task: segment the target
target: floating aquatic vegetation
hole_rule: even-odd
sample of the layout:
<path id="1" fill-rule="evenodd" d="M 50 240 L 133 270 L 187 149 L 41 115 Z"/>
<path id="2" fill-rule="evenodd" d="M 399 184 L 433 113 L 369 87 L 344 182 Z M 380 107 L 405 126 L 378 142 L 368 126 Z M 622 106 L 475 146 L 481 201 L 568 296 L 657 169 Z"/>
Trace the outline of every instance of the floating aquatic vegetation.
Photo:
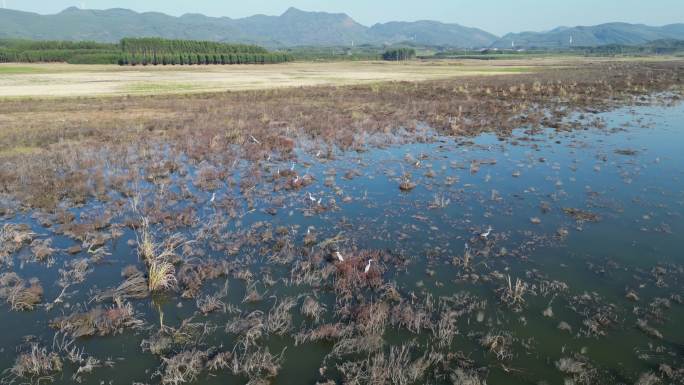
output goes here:
<path id="1" fill-rule="evenodd" d="M 11 272 L 0 275 L 0 299 L 7 301 L 10 305 L 12 310 L 19 311 L 28 311 L 32 310 L 41 302 L 43 295 L 43 289 L 37 278 L 32 278 L 27 282 L 23 279 L 19 277 L 16 273 Z"/>
<path id="2" fill-rule="evenodd" d="M 148 297 L 150 293 L 148 286 L 148 282 L 143 273 L 138 270 L 136 266 L 129 266 L 122 271 L 122 275 L 125 279 L 120 285 L 115 288 L 107 290 L 95 296 L 96 301 L 101 302 L 107 299 L 140 299 Z"/>
<path id="3" fill-rule="evenodd" d="M 12 367 L 8 369 L 10 378 L 8 379 L 9 383 L 14 383 L 13 377 L 17 379 L 27 380 L 33 383 L 33 381 L 52 381 L 55 375 L 62 371 L 63 365 L 62 359 L 57 353 L 48 351 L 46 347 L 40 347 L 38 344 L 34 343 L 29 346 L 29 351 L 18 355 Z"/>
<path id="4" fill-rule="evenodd" d="M 243 375 L 249 378 L 250 383 L 269 383 L 269 379 L 276 377 L 281 367 L 285 351 L 284 350 L 278 355 L 271 354 L 268 348 L 259 348 L 253 351 L 247 350 L 241 355 L 234 358 L 232 369 L 233 374 L 238 375 Z"/>
<path id="5" fill-rule="evenodd" d="M 82 313 L 77 312 L 67 316 L 56 318 L 50 322 L 50 326 L 55 329 L 74 338 L 97 335 L 102 336 L 121 333 L 126 329 L 141 327 L 144 321 L 136 318 L 131 304 L 118 301 L 114 306 L 104 307 L 98 307 Z"/>
<path id="6" fill-rule="evenodd" d="M 600 221 L 601 217 L 597 214 L 587 211 L 582 210 L 575 208 L 563 208 L 563 212 L 567 215 L 572 217 L 576 220 L 582 222 L 596 222 Z"/>
<path id="7" fill-rule="evenodd" d="M 55 251 L 51 246 L 52 241 L 50 238 L 41 240 L 36 239 L 31 242 L 31 251 L 36 261 L 43 262 L 48 262 L 48 259 L 52 257 L 52 256 Z"/>
<path id="8" fill-rule="evenodd" d="M 264 316 L 263 312 L 257 310 L 246 315 L 238 317 L 227 323 L 225 327 L 225 332 L 237 335 L 240 346 L 241 345 L 246 349 L 252 346 L 256 346 L 258 341 L 266 331 L 266 326 L 264 322 Z"/>
<path id="9" fill-rule="evenodd" d="M 480 378 L 477 372 L 471 371 L 467 371 L 461 368 L 457 368 L 450 374 L 450 378 L 453 385 L 480 385 L 484 383 Z"/>
<path id="10" fill-rule="evenodd" d="M 178 385 L 195 381 L 204 368 L 208 359 L 208 352 L 194 350 L 184 351 L 170 357 L 161 357 L 163 363 L 159 373 L 162 384 Z"/>
<path id="11" fill-rule="evenodd" d="M 205 315 L 216 311 L 225 312 L 227 308 L 226 304 L 222 301 L 218 295 L 208 295 L 197 299 L 196 304 L 197 308 Z"/>
<path id="12" fill-rule="evenodd" d="M 8 265 L 13 265 L 11 255 L 16 252 L 24 246 L 32 242 L 36 235 L 27 225 L 19 225 L 7 223 L 0 230 L 0 263 Z"/>
<path id="13" fill-rule="evenodd" d="M 177 273 L 177 279 L 181 292 L 182 298 L 193 298 L 198 295 L 205 281 L 227 276 L 232 269 L 230 264 L 226 261 L 203 260 L 199 262 L 187 262 L 182 264 Z"/>
<path id="14" fill-rule="evenodd" d="M 587 358 L 579 355 L 574 357 L 564 357 L 558 360 L 555 364 L 558 370 L 567 375 L 569 375 L 574 383 L 581 384 L 593 384 L 598 374 L 597 370 L 591 366 Z"/>
<path id="15" fill-rule="evenodd" d="M 295 344 L 300 345 L 305 343 L 321 341 L 333 341 L 350 337 L 353 332 L 353 327 L 342 323 L 337 323 L 333 324 L 324 324 L 310 330 L 300 332 L 295 337 Z"/>
<path id="16" fill-rule="evenodd" d="M 663 339 L 663 334 L 655 328 L 651 326 L 648 325 L 647 321 L 643 320 L 637 320 L 637 327 L 646 334 L 650 336 L 651 337 L 658 339 Z"/>
<path id="17" fill-rule="evenodd" d="M 517 278 L 513 286 L 510 275 L 507 278 L 507 285 L 497 290 L 499 294 L 499 298 L 501 302 L 509 306 L 516 311 L 521 311 L 522 307 L 525 302 L 524 296 L 528 289 L 528 284 L 521 280 L 522 279 Z"/>
<path id="18" fill-rule="evenodd" d="M 192 319 L 186 319 L 181 322 L 179 327 L 175 328 L 167 326 L 163 326 L 141 342 L 141 347 L 143 351 L 148 351 L 154 355 L 161 356 L 168 354 L 170 352 L 180 352 L 198 346 L 206 335 L 212 330 L 207 324 L 192 322 Z"/>
<path id="19" fill-rule="evenodd" d="M 513 356 L 512 349 L 513 337 L 507 333 L 488 333 L 480 339 L 480 344 L 490 352 L 493 353 L 498 360 L 510 360 Z"/>

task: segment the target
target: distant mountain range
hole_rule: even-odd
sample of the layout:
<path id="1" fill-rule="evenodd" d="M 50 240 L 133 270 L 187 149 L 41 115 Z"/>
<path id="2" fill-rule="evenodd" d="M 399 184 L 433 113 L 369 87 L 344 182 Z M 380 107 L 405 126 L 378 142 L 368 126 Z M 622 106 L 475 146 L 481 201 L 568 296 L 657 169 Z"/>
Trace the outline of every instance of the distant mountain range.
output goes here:
<path id="1" fill-rule="evenodd" d="M 623 44 L 639 44 L 658 39 L 684 39 L 684 23 L 659 27 L 621 23 L 613 23 L 587 27 L 559 28 L 546 32 L 529 32 L 508 34 L 501 38 L 480 29 L 433 21 L 401 22 L 390 22 L 369 27 L 360 24 L 344 13 L 307 12 L 292 7 L 280 16 L 257 15 L 245 18 L 210 17 L 199 14 L 187 14 L 177 17 L 155 12 L 140 13 L 125 9 L 88 10 L 72 7 L 52 16 L 0 8 L 0 38 L 20 38 L 42 40 L 89 40 L 114 43 L 124 37 L 156 37 L 259 44 L 270 47 L 315 46 L 347 46 L 365 44 L 387 44 L 410 43 L 425 45 L 467 48 L 529 48 L 533 47 L 558 48 L 572 46 L 593 46 L 616 43 Z"/>
<path id="2" fill-rule="evenodd" d="M 572 46 L 588 47 L 612 44 L 631 45 L 637 45 L 656 40 L 667 39 L 684 39 L 684 24 L 673 24 L 660 27 L 656 27 L 639 24 L 617 23 L 607 23 L 594 26 L 560 27 L 547 32 L 535 32 L 509 33 L 493 43 L 491 48 L 505 48 L 518 47 L 527 48 L 531 47 L 544 48 L 566 48 Z"/>

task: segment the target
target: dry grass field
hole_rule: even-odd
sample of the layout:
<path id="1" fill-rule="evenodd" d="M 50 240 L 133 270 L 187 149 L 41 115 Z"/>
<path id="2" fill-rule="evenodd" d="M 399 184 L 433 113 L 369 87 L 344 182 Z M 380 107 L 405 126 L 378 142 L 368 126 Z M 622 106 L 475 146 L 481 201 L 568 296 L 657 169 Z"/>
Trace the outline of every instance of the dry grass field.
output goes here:
<path id="1" fill-rule="evenodd" d="M 112 65 L 74 65 L 57 63 L 27 64 L 0 64 L 0 98 L 39 98 L 176 94 L 253 90 L 292 87 L 365 84 L 398 81 L 421 81 L 536 72 L 551 68 L 574 67 L 609 62 L 640 61 L 661 61 L 669 58 L 614 59 L 559 56 L 555 57 L 508 60 L 458 60 L 394 62 L 298 62 L 273 65 L 203 66 L 150 66 L 124 67 Z"/>
<path id="2" fill-rule="evenodd" d="M 299 62 L 274 65 L 206 66 L 151 66 L 125 67 L 106 65 L 31 64 L 0 64 L 0 97 L 9 98 L 36 97 L 107 96 L 194 93 L 264 89 L 290 87 L 330 85 L 346 85 L 393 81 L 424 81 L 468 76 L 489 75 L 529 72 L 541 66 L 558 65 L 556 60 L 523 62 L 501 61 L 494 62 L 470 61 L 458 61 L 397 63 L 381 62 L 346 62 L 324 63 Z"/>

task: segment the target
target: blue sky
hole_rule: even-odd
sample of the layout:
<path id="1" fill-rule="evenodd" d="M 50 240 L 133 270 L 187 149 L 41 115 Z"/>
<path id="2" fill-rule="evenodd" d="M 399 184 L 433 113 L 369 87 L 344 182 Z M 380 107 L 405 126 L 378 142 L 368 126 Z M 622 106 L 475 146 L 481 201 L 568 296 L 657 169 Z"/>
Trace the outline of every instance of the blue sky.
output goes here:
<path id="1" fill-rule="evenodd" d="M 327 0 L 323 1 L 303 0 L 253 0 L 247 1 L 221 0 L 25 0 L 0 0 L 0 5 L 4 2 L 7 8 L 44 13 L 56 13 L 70 6 L 83 6 L 94 9 L 101 9 L 117 7 L 128 8 L 138 11 L 157 11 L 175 15 L 186 13 L 201 13 L 212 16 L 244 17 L 259 13 L 278 16 L 290 6 L 312 11 L 343 12 L 365 25 L 394 20 L 407 21 L 426 19 L 457 23 L 480 28 L 501 35 L 507 32 L 517 32 L 530 30 L 539 31 L 551 29 L 557 26 L 591 25 L 612 21 L 619 21 L 657 25 L 684 22 L 684 0 L 469 0 Z"/>

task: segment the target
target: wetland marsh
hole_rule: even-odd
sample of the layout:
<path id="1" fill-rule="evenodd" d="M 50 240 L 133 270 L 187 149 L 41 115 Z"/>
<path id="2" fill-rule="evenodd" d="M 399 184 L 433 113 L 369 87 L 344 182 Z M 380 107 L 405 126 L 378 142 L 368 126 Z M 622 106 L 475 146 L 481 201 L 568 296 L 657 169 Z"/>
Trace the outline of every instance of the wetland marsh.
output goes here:
<path id="1" fill-rule="evenodd" d="M 31 149 L 1 153 L 0 310 L 4 333 L 0 334 L 1 383 L 166 384 L 559 384 L 675 384 L 684 382 L 684 237 L 684 105 L 681 101 L 682 63 L 607 63 L 533 73 L 417 82 L 144 98 L 0 101 L 3 148 Z"/>

